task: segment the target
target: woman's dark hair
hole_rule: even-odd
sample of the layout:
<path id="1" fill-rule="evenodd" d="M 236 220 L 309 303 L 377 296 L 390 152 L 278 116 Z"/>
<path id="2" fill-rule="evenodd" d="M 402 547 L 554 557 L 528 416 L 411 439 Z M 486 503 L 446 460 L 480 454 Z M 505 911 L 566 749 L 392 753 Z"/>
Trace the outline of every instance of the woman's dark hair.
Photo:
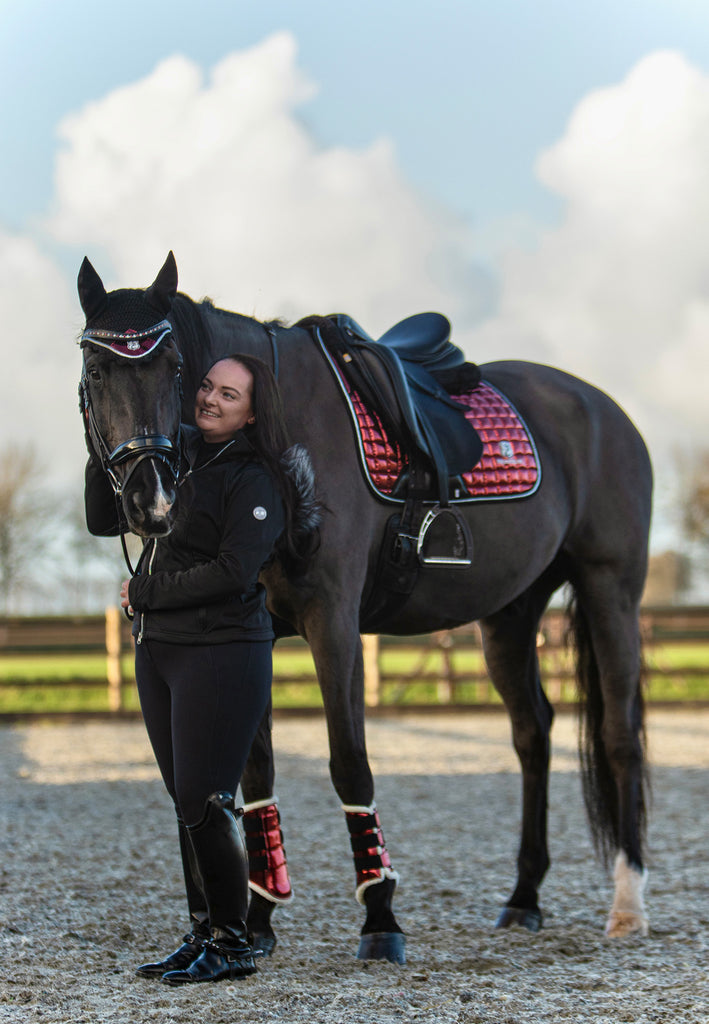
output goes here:
<path id="1" fill-rule="evenodd" d="M 252 377 L 251 403 L 255 422 L 244 428 L 249 440 L 261 458 L 274 473 L 283 453 L 290 445 L 279 387 L 269 366 L 260 358 L 247 354 L 234 353 L 221 357 L 217 362 L 230 361 L 240 364 L 248 370 Z"/>
<path id="2" fill-rule="evenodd" d="M 269 366 L 256 356 L 234 352 L 221 357 L 217 362 L 229 360 L 244 366 L 250 373 L 253 381 L 251 399 L 254 423 L 246 425 L 243 430 L 257 454 L 275 479 L 285 506 L 286 516 L 286 528 L 276 548 L 288 571 L 297 574 L 303 571 L 309 556 L 317 546 L 318 538 L 317 523 L 320 517 L 319 508 L 312 493 L 307 496 L 296 482 L 297 474 L 289 470 L 293 462 L 286 457 L 286 452 L 293 452 L 286 423 L 279 386 Z M 311 480 L 310 489 L 315 489 Z"/>

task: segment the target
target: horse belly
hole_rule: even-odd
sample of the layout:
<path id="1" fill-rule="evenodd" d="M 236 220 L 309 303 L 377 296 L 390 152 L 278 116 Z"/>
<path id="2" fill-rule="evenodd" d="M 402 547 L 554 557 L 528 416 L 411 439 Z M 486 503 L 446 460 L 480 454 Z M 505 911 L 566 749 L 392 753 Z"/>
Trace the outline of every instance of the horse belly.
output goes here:
<path id="1" fill-rule="evenodd" d="M 368 632 L 383 632 L 395 635 L 410 635 L 454 628 L 468 623 L 489 614 L 489 604 L 476 593 L 475 581 L 476 573 L 468 569 L 427 567 L 421 571 L 413 592 L 404 598 L 392 596 L 379 618 L 367 623 Z"/>

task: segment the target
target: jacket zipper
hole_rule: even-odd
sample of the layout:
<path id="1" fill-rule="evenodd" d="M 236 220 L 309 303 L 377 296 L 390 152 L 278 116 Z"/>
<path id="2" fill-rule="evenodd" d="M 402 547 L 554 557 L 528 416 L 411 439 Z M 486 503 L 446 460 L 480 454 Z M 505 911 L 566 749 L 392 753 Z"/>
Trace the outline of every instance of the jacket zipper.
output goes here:
<path id="1" fill-rule="evenodd" d="M 157 538 L 153 538 L 152 543 L 152 550 L 148 561 L 147 570 L 148 575 L 152 575 L 152 569 L 156 553 L 157 542 Z M 140 626 L 136 642 L 138 645 L 142 644 L 144 629 L 145 612 L 140 612 Z"/>
<path id="2" fill-rule="evenodd" d="M 203 469 L 218 459 L 221 454 L 236 443 L 236 439 L 232 439 L 204 464 L 195 468 L 199 470 Z M 153 548 L 148 562 L 147 571 L 148 576 L 152 574 L 152 569 L 156 553 L 157 542 L 157 538 L 153 538 Z M 140 612 L 140 626 L 138 634 L 136 638 L 136 644 L 141 644 L 143 639 L 145 612 Z M 180 487 L 188 477 L 195 471 L 193 467 L 190 467 L 185 475 L 180 479 L 179 483 Z"/>

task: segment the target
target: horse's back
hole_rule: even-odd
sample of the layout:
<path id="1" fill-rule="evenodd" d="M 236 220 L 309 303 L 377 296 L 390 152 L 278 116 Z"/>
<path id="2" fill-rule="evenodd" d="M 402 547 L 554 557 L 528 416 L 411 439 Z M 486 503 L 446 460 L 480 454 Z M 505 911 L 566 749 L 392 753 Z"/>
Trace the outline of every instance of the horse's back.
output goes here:
<path id="1" fill-rule="evenodd" d="M 607 470 L 607 459 L 615 454 L 633 461 L 640 476 L 651 478 L 650 460 L 643 438 L 629 417 L 613 398 L 597 387 L 580 378 L 553 367 L 531 362 L 509 360 L 481 364 L 482 378 L 492 384 L 508 397 L 529 424 L 538 447 L 558 451 L 570 444 L 575 456 L 582 450 L 586 456 L 584 468 L 590 474 L 598 467 Z"/>
<path id="2" fill-rule="evenodd" d="M 571 496 L 574 511 L 569 532 L 569 544 L 583 544 L 598 551 L 606 547 L 609 553 L 632 549 L 643 558 L 649 532 L 652 498 L 652 471 L 648 451 L 638 430 L 620 406 L 603 391 L 579 378 L 549 366 L 521 361 L 499 361 L 481 366 L 483 378 L 498 388 L 511 400 L 528 424 L 540 454 L 543 479 L 550 476 L 563 481 L 567 496 Z"/>

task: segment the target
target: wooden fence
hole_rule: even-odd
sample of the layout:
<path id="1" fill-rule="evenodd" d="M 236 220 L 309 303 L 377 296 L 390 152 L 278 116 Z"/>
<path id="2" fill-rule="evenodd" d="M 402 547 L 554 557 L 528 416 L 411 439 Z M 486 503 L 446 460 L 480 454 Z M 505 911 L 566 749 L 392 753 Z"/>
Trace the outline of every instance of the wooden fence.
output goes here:
<path id="1" fill-rule="evenodd" d="M 132 646 L 129 623 L 119 608 L 109 608 L 104 616 L 60 617 L 0 617 L 0 662 L 33 656 L 48 666 L 46 675 L 35 665 L 31 673 L 18 669 L 16 677 L 8 670 L 0 674 L 0 689 L 9 686 L 106 687 L 108 710 L 119 713 L 124 708 L 126 689 L 134 684 L 130 657 Z M 474 624 L 457 629 L 408 638 L 363 636 L 366 704 L 371 707 L 425 703 L 443 705 L 487 705 L 497 700 L 484 666 L 479 628 Z M 641 622 L 646 651 L 655 675 L 684 680 L 709 679 L 709 607 L 645 608 Z M 573 667 L 565 645 L 566 617 L 559 608 L 545 614 L 537 639 L 547 695 L 556 704 L 573 699 Z M 275 701 L 278 706 L 279 687 L 308 685 L 313 693 L 314 670 L 307 646 L 298 638 L 280 641 L 276 648 Z M 100 678 L 77 674 L 60 679 L 48 670 L 59 656 L 98 655 L 106 667 Z M 677 667 L 662 653 L 679 645 L 691 649 L 692 657 Z M 299 672 L 288 671 L 288 652 L 299 652 Z M 428 686 L 423 702 L 411 695 Z M 309 700 L 309 706 L 319 706 L 317 695 Z"/>

